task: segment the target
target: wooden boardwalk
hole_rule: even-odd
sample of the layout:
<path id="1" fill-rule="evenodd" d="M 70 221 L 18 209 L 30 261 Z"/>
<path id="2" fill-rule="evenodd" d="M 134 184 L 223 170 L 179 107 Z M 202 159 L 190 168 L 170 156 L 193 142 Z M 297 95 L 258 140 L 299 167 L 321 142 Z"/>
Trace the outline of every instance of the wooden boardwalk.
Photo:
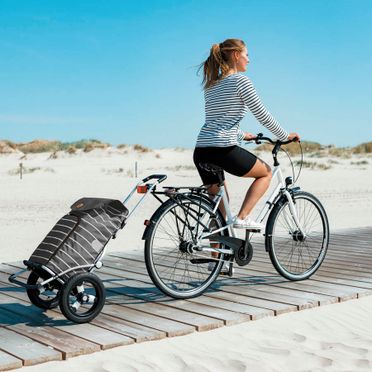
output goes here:
<path id="1" fill-rule="evenodd" d="M 197 331 L 205 331 L 224 326 L 324 305 L 372 294 L 372 227 L 340 230 L 332 234 L 328 254 L 321 268 L 311 279 L 301 282 L 288 282 L 277 274 L 264 250 L 262 238 L 254 242 L 254 257 L 249 265 L 242 268 L 235 266 L 234 278 L 220 277 L 209 291 L 199 298 L 188 300 L 173 300 L 159 292 L 148 277 L 142 256 L 134 256 L 123 253 L 113 253 L 106 256 L 103 268 L 95 272 L 103 279 L 107 292 L 106 304 L 101 314 L 90 324 L 77 325 L 67 321 L 58 310 L 45 312 L 30 304 L 24 289 L 14 286 L 7 281 L 8 276 L 22 267 L 20 263 L 0 264 L 0 371 L 12 369 L 53 360 L 60 360 L 122 345 L 188 334 Z"/>

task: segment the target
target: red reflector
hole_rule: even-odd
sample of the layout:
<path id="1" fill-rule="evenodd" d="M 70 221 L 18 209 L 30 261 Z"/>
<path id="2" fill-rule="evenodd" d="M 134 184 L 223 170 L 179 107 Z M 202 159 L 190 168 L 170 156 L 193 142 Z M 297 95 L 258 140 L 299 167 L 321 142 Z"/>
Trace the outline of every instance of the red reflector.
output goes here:
<path id="1" fill-rule="evenodd" d="M 151 222 L 150 220 L 145 220 L 144 223 L 144 225 L 149 226 Z"/>
<path id="2" fill-rule="evenodd" d="M 146 193 L 148 189 L 148 186 L 146 185 L 140 185 L 138 186 L 137 187 L 137 193 Z"/>

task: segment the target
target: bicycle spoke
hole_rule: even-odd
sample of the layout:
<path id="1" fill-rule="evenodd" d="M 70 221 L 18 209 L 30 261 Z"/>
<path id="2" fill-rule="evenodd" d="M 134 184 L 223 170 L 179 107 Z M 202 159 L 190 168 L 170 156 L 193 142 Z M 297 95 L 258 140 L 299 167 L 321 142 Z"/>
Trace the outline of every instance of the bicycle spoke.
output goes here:
<path id="1" fill-rule="evenodd" d="M 289 202 L 285 203 L 278 211 L 276 215 L 275 222 L 273 223 L 271 257 L 275 266 L 279 271 L 283 275 L 290 278 L 303 278 L 318 268 L 324 256 L 328 241 L 328 230 L 325 230 L 325 224 L 323 215 L 319 207 L 312 196 L 306 193 L 299 194 L 301 195 L 296 195 L 294 204 L 301 231 L 293 219 L 289 209 Z M 303 231 L 305 235 L 300 232 Z"/>
<path id="2" fill-rule="evenodd" d="M 208 259 L 213 258 L 210 251 L 203 251 L 203 247 L 211 248 L 216 244 L 209 238 L 200 239 L 201 234 L 206 232 L 210 233 L 223 226 L 221 221 L 217 221 L 212 209 L 199 199 L 197 203 L 192 200 L 178 200 L 165 211 L 158 219 L 155 226 L 151 246 L 151 265 L 153 269 L 149 273 L 156 284 L 167 294 L 193 294 L 205 288 L 214 280 L 216 271 L 222 266 L 223 254 L 218 252 L 220 258 L 216 257 L 216 262 L 212 270 L 208 270 L 210 263 Z M 218 243 L 218 247 L 224 248 L 224 244 Z M 203 260 L 198 263 L 197 258 Z M 217 224 L 212 224 L 215 219 Z M 198 247 L 196 251 L 194 247 Z"/>

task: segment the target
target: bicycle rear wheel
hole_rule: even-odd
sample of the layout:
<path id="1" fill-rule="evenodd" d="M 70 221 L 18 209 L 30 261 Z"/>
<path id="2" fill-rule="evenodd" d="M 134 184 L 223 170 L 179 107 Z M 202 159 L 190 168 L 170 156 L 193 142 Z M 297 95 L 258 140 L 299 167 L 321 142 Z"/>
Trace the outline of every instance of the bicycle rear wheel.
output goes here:
<path id="1" fill-rule="evenodd" d="M 327 215 L 321 203 L 316 197 L 309 193 L 303 191 L 294 194 L 293 199 L 299 221 L 305 233 L 305 237 L 301 234 L 291 214 L 288 201 L 277 203 L 270 214 L 267 225 L 266 234 L 266 243 L 272 263 L 279 274 L 288 279 L 294 281 L 307 279 L 318 270 L 324 259 L 327 251 L 329 239 L 329 227 Z"/>
<path id="2" fill-rule="evenodd" d="M 153 226 L 145 242 L 145 259 L 147 270 L 154 284 L 164 293 L 174 298 L 191 298 L 200 295 L 214 282 L 220 271 L 226 255 L 218 253 L 213 257 L 210 251 L 204 251 L 203 247 L 215 247 L 223 248 L 224 244 L 213 242 L 213 237 L 199 239 L 202 233 L 211 232 L 226 225 L 225 221 L 219 211 L 213 214 L 213 203 L 201 197 L 187 196 L 169 200 L 160 206 L 151 219 Z M 228 235 L 227 228 L 217 235 Z"/>

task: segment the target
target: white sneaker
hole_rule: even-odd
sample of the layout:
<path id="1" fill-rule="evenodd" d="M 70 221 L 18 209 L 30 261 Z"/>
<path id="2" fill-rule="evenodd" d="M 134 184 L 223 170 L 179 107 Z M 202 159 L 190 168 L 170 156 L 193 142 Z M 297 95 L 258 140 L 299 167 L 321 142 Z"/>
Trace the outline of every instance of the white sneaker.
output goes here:
<path id="1" fill-rule="evenodd" d="M 236 228 L 247 229 L 251 230 L 260 231 L 264 229 L 264 225 L 261 223 L 257 222 L 253 220 L 248 216 L 244 219 L 241 219 L 236 216 L 233 223 L 233 227 Z"/>

